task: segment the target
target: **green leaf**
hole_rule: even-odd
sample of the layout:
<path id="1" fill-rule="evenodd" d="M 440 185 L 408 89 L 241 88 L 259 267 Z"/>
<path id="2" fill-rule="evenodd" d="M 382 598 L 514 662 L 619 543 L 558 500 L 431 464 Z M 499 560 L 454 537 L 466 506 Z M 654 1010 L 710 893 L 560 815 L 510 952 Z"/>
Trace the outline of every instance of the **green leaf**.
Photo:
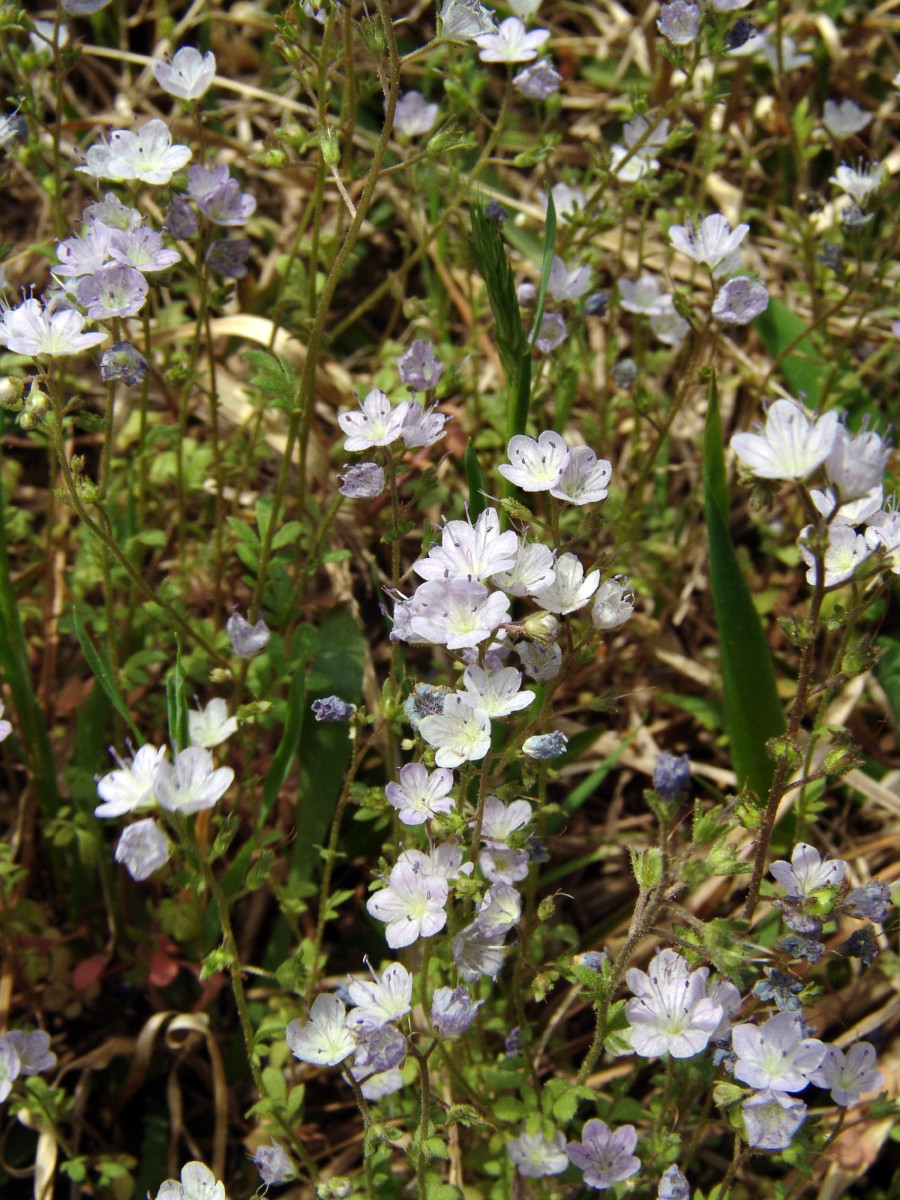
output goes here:
<path id="1" fill-rule="evenodd" d="M 249 381 L 264 395 L 267 406 L 292 411 L 296 404 L 297 382 L 294 371 L 289 361 L 281 355 L 277 357 L 261 349 L 250 349 L 245 352 L 244 357 L 254 369 Z"/>
<path id="2" fill-rule="evenodd" d="M 533 349 L 539 335 L 544 313 L 546 296 L 555 253 L 555 238 L 557 221 L 554 198 L 548 186 L 547 191 L 547 206 L 544 247 L 541 272 L 541 277 L 536 310 L 534 327 L 528 348 Z M 524 422 L 522 428 L 515 432 L 524 432 Z"/>
<path id="3" fill-rule="evenodd" d="M 85 621 L 79 606 L 75 605 L 72 612 L 73 625 L 85 658 L 93 674 L 116 710 L 134 734 L 138 747 L 144 743 L 144 739 L 133 720 L 124 699 L 119 691 L 108 662 L 96 649 L 87 631 Z"/>
<path id="4" fill-rule="evenodd" d="M 804 398 L 810 408 L 816 409 L 822 404 L 826 375 L 821 350 L 812 337 L 806 334 L 806 323 L 776 298 L 771 296 L 766 310 L 752 322 L 771 356 L 779 362 L 780 370 L 791 392 L 798 398 Z"/>
<path id="5" fill-rule="evenodd" d="M 300 739 L 307 710 L 306 698 L 306 675 L 307 665 L 305 657 L 301 657 L 296 666 L 289 685 L 285 722 L 280 742 L 264 778 L 262 799 L 259 812 L 258 827 L 263 827 L 289 774 L 294 757 L 299 749 Z"/>
<path id="6" fill-rule="evenodd" d="M 704 496 L 709 548 L 711 586 L 720 642 L 720 657 L 726 730 L 730 739 L 732 759 L 739 785 L 762 797 L 768 794 L 774 767 L 765 750 L 768 739 L 782 733 L 786 725 L 778 698 L 770 652 L 732 543 L 727 523 L 728 505 L 721 423 L 715 374 L 710 383 L 703 466 Z"/>

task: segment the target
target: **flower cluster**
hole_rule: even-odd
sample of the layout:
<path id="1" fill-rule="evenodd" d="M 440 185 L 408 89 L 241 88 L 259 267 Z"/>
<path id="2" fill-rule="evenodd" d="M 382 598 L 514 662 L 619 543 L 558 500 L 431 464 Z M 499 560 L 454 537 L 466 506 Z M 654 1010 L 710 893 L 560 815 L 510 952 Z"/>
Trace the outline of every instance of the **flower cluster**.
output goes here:
<path id="1" fill-rule="evenodd" d="M 765 425 L 756 433 L 736 433 L 731 444 L 741 464 L 756 478 L 796 482 L 806 485 L 819 475 L 820 487 L 810 487 L 809 495 L 821 521 L 805 526 L 799 536 L 800 552 L 808 567 L 808 583 L 832 589 L 850 580 L 868 558 L 880 551 L 882 564 L 900 574 L 900 516 L 889 507 L 884 507 L 883 478 L 892 447 L 875 432 L 865 429 L 853 435 L 834 411 L 811 417 L 795 400 L 783 399 L 773 402 L 767 411 Z"/>

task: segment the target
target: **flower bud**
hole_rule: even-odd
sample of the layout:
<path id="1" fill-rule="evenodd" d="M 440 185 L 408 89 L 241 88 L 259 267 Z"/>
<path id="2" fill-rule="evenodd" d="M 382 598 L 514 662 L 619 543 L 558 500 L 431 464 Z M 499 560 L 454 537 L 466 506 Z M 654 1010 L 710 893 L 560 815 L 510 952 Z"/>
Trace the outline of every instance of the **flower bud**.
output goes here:
<path id="1" fill-rule="evenodd" d="M 336 132 L 326 127 L 322 127 L 318 132 L 318 140 L 323 159 L 327 166 L 334 167 L 339 163 L 341 154 L 339 138 Z"/>

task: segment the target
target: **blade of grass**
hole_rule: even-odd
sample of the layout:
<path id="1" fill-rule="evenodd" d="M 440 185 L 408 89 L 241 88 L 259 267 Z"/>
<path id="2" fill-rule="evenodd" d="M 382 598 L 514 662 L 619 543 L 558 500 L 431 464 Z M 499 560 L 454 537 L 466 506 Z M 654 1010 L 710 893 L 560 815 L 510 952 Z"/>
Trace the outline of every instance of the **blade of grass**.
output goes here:
<path id="1" fill-rule="evenodd" d="M 712 594 L 720 642 L 720 656 L 726 728 L 730 741 L 733 764 L 739 784 L 764 799 L 772 783 L 774 766 L 766 751 L 766 742 L 786 728 L 777 694 L 774 671 L 763 629 L 741 570 L 728 529 L 728 501 L 720 415 L 715 374 L 710 383 L 705 435 L 703 475 Z"/>
<path id="2" fill-rule="evenodd" d="M 80 606 L 74 605 L 72 612 L 73 626 L 84 656 L 96 680 L 107 696 L 116 711 L 135 736 L 137 746 L 142 746 L 145 740 L 132 719 L 130 711 L 115 682 L 110 665 L 95 647 L 88 632 L 84 612 Z"/>

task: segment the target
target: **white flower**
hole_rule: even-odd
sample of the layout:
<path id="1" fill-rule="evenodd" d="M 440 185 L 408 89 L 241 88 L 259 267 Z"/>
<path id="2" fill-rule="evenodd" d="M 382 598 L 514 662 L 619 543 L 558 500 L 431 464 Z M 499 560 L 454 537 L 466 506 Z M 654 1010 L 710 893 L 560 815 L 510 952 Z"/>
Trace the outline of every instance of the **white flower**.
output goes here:
<path id="1" fill-rule="evenodd" d="M 557 216 L 561 220 L 568 219 L 580 210 L 584 210 L 586 203 L 586 196 L 582 188 L 570 186 L 562 181 L 552 186 L 551 191 Z M 547 201 L 545 192 L 540 192 L 539 202 L 546 213 Z"/>
<path id="2" fill-rule="evenodd" d="M 479 58 L 484 62 L 501 62 L 514 63 L 530 61 L 537 57 L 537 51 L 550 36 L 549 30 L 541 29 L 527 31 L 523 22 L 516 17 L 509 17 L 501 22 L 497 32 L 483 33 L 473 39 L 479 47 Z"/>
<path id="3" fill-rule="evenodd" d="M 430 773 L 422 763 L 408 763 L 399 771 L 399 782 L 390 782 L 385 789 L 387 800 L 399 811 L 399 818 L 404 824 L 412 825 L 422 824 L 436 814 L 454 811 L 455 803 L 449 793 L 453 786 L 453 772 L 443 767 Z"/>
<path id="4" fill-rule="evenodd" d="M 113 818 L 143 808 L 153 807 L 156 803 L 155 791 L 158 769 L 166 754 L 166 747 L 157 748 L 147 744 L 138 750 L 130 762 L 125 762 L 112 752 L 120 767 L 99 780 L 97 786 L 98 794 L 104 802 L 94 809 L 94 815 L 101 818 Z"/>
<path id="5" fill-rule="evenodd" d="M 861 163 L 856 167 L 843 163 L 836 170 L 835 174 L 829 179 L 843 192 L 851 196 L 856 203 L 863 208 L 869 199 L 885 182 L 885 171 L 881 164 L 876 163 L 865 166 Z"/>
<path id="6" fill-rule="evenodd" d="M 837 889 L 843 881 L 848 864 L 842 859 L 823 861 L 820 852 L 813 846 L 802 842 L 795 845 L 790 863 L 780 859 L 770 864 L 770 873 L 785 889 L 788 897 L 794 899 L 805 899 L 821 888 Z"/>
<path id="7" fill-rule="evenodd" d="M 526 22 L 533 18 L 537 13 L 541 5 L 542 0 L 507 0 L 506 7 L 510 9 L 515 16 Z"/>
<path id="8" fill-rule="evenodd" d="M 157 1194 L 156 1200 L 225 1200 L 225 1191 L 223 1183 L 217 1180 L 211 1170 L 199 1161 L 191 1161 L 184 1166 L 181 1173 L 181 1183 L 177 1180 L 167 1180 L 161 1186 Z"/>
<path id="9" fill-rule="evenodd" d="M 136 132 L 117 130 L 112 132 L 108 145 L 101 143 L 90 148 L 86 154 L 86 163 L 78 170 L 96 177 L 122 181 L 134 180 L 161 185 L 169 183 L 174 173 L 189 162 L 193 154 L 188 146 L 172 143 L 172 134 L 164 121 L 155 118 L 148 121 Z"/>
<path id="10" fill-rule="evenodd" d="M 852 1044 L 846 1054 L 836 1047 L 829 1046 L 820 1066 L 811 1076 L 811 1082 L 817 1086 L 829 1089 L 834 1103 L 843 1107 L 849 1107 L 858 1103 L 862 1093 L 874 1091 L 880 1088 L 884 1082 L 882 1072 L 875 1067 L 876 1051 L 870 1043 L 861 1041 Z"/>
<path id="11" fill-rule="evenodd" d="M 812 420 L 796 401 L 781 399 L 774 402 L 767 412 L 765 428 L 761 433 L 739 433 L 732 438 L 731 446 L 742 463 L 758 478 L 789 480 L 804 480 L 827 459 L 833 448 L 839 425 L 839 415 L 832 411 Z"/>
<path id="12" fill-rule="evenodd" d="M 524 800 L 514 801 L 507 805 L 494 796 L 487 796 L 484 807 L 481 834 L 482 840 L 488 844 L 505 845 L 513 834 L 527 826 L 532 819 L 533 811 L 531 804 Z"/>
<path id="13" fill-rule="evenodd" d="M 828 529 L 828 541 L 824 556 L 824 588 L 837 587 L 851 578 L 860 564 L 872 553 L 863 534 L 857 534 L 849 524 L 833 524 Z M 818 569 L 815 556 L 807 542 L 814 532 L 814 525 L 804 527 L 799 536 L 800 555 L 809 568 L 806 581 L 813 586 L 817 583 Z"/>
<path id="14" fill-rule="evenodd" d="M 46 20 L 36 19 L 32 21 L 34 28 L 29 34 L 29 38 L 32 48 L 36 54 L 42 57 L 52 56 L 54 49 L 54 36 L 55 30 L 57 39 L 55 49 L 61 49 L 68 45 L 69 39 L 69 26 L 65 23 L 60 23 L 58 28 L 53 20 Z"/>
<path id="15" fill-rule="evenodd" d="M 291 1052 L 298 1060 L 322 1066 L 336 1066 L 357 1050 L 357 1040 L 348 1025 L 345 1007 L 339 997 L 329 994 L 321 994 L 313 1001 L 307 1022 L 294 1020 L 286 1027 L 286 1039 Z"/>
<path id="16" fill-rule="evenodd" d="M 353 980 L 348 989 L 350 998 L 356 1006 L 348 1015 L 348 1023 L 358 1030 L 377 1028 L 399 1019 L 411 1011 L 413 977 L 401 963 L 391 963 L 379 977 L 373 973 L 373 981 Z"/>
<path id="17" fill-rule="evenodd" d="M 12 1084 L 21 1072 L 21 1064 L 19 1056 L 13 1044 L 5 1037 L 0 1037 L 0 1104 L 6 1099 L 12 1090 Z"/>
<path id="18" fill-rule="evenodd" d="M 568 460 L 569 450 L 563 438 L 553 431 L 545 430 L 535 439 L 526 435 L 514 435 L 509 441 L 507 451 L 511 465 L 501 464 L 497 469 L 508 481 L 528 492 L 533 492 L 549 490 L 556 486 Z"/>
<path id="19" fill-rule="evenodd" d="M 386 924 L 385 936 L 389 947 L 396 949 L 413 944 L 420 937 L 429 937 L 439 932 L 447 922 L 445 908 L 448 896 L 448 882 L 439 876 L 423 874 L 408 863 L 401 861 L 391 871 L 389 885 L 369 898 L 367 908 L 370 914 Z"/>
<path id="20" fill-rule="evenodd" d="M 842 139 L 855 135 L 871 123 L 872 115 L 863 111 L 855 102 L 849 99 L 845 99 L 839 103 L 832 100 L 826 100 L 824 107 L 823 124 L 834 137 Z"/>
<path id="21" fill-rule="evenodd" d="M 105 341 L 110 335 L 105 332 L 84 333 L 85 318 L 74 309 L 51 310 L 43 308 L 39 300 L 31 297 L 15 308 L 6 308 L 0 316 L 0 340 L 11 352 L 25 355 L 58 357 L 72 355 Z"/>
<path id="22" fill-rule="evenodd" d="M 507 667 L 491 672 L 473 664 L 466 668 L 462 682 L 468 699 L 473 706 L 482 710 L 492 719 L 506 717 L 529 706 L 534 699 L 534 693 L 521 689 L 522 674 L 513 667 Z"/>
<path id="23" fill-rule="evenodd" d="M 171 842 L 165 832 L 153 819 L 148 818 L 128 825 L 121 835 L 115 851 L 115 860 L 124 865 L 133 879 L 140 882 L 145 880 L 168 861 L 171 853 Z"/>
<path id="24" fill-rule="evenodd" d="M 213 807 L 223 795 L 234 779 L 234 771 L 227 767 L 215 769 L 212 756 L 208 750 L 197 746 L 191 746 L 177 754 L 174 765 L 161 760 L 157 767 L 155 790 L 159 804 L 167 810 L 184 815 L 188 815 Z"/>
<path id="25" fill-rule="evenodd" d="M 436 749 L 435 761 L 438 766 L 452 768 L 460 766 L 464 761 L 481 761 L 490 749 L 490 719 L 484 711 L 473 706 L 468 699 L 455 692 L 445 697 L 442 715 L 429 715 L 421 720 L 418 730 L 423 739 Z"/>
<path id="26" fill-rule="evenodd" d="M 492 577 L 491 581 L 511 596 L 522 596 L 531 595 L 549 586 L 554 578 L 554 560 L 552 550 L 542 543 L 528 543 L 522 538 L 518 543 L 516 559 L 510 569 L 496 574 Z"/>
<path id="27" fill-rule="evenodd" d="M 4 741 L 12 732 L 12 726 L 9 721 L 3 719 L 4 705 L 2 700 L 0 700 L 0 742 Z"/>
<path id="28" fill-rule="evenodd" d="M 20 1073 L 24 1076 L 30 1076 L 51 1069 L 57 1064 L 57 1056 L 50 1048 L 50 1037 L 48 1033 L 39 1029 L 29 1030 L 12 1030 L 3 1035 L 0 1042 L 12 1047 L 19 1059 Z"/>
<path id="29" fill-rule="evenodd" d="M 379 389 L 374 389 L 367 394 L 358 412 L 346 412 L 338 414 L 338 423 L 347 436 L 343 447 L 348 451 L 368 450 L 373 447 L 389 445 L 401 437 L 402 429 L 409 407 L 409 401 L 405 401 L 393 407 L 385 393 Z"/>
<path id="30" fill-rule="evenodd" d="M 876 513 L 866 531 L 866 539 L 868 544 L 873 551 L 883 551 L 885 555 L 885 562 L 894 574 L 900 574 L 900 512 L 883 512 Z"/>
<path id="31" fill-rule="evenodd" d="M 220 745 L 236 732 L 238 728 L 237 718 L 229 716 L 227 702 L 220 698 L 212 698 L 204 709 L 198 711 L 190 710 L 188 714 L 190 745 L 203 747 L 208 749 Z"/>
<path id="32" fill-rule="evenodd" d="M 825 463 L 826 476 L 839 495 L 843 505 L 850 500 L 869 499 L 874 491 L 881 489 L 884 471 L 891 454 L 891 447 L 874 431 L 864 431 L 854 436 L 844 427 L 840 425 L 831 451 Z M 847 523 L 857 523 L 865 517 L 858 517 Z"/>
<path id="33" fill-rule="evenodd" d="M 650 316 L 650 322 L 651 330 L 660 341 L 669 346 L 676 347 L 681 343 L 690 331 L 691 327 L 690 323 L 673 309 L 668 311 Z"/>
<path id="34" fill-rule="evenodd" d="M 591 271 L 589 267 L 577 264 L 571 268 L 567 267 L 563 259 L 558 256 L 554 256 L 548 282 L 548 291 L 553 298 L 558 301 L 578 299 L 590 290 L 591 280 Z"/>
<path id="35" fill-rule="evenodd" d="M 806 1087 L 825 1056 L 826 1046 L 820 1040 L 803 1036 L 802 1026 L 796 1015 L 790 1012 L 780 1012 L 760 1026 L 745 1023 L 734 1026 L 732 1030 L 732 1047 L 737 1057 L 734 1069 L 735 1077 L 755 1088 L 790 1093 L 801 1091 Z"/>
<path id="36" fill-rule="evenodd" d="M 439 108 L 437 103 L 427 104 L 421 93 L 413 90 L 405 93 L 399 98 L 395 106 L 394 129 L 405 136 L 410 137 L 427 133 L 434 125 L 437 119 Z"/>
<path id="37" fill-rule="evenodd" d="M 628 580 L 621 576 L 616 576 L 604 581 L 596 592 L 591 615 L 594 626 L 599 630 L 609 630 L 618 627 L 630 619 L 634 611 L 634 594 L 630 589 Z"/>
<path id="38" fill-rule="evenodd" d="M 111 259 L 112 236 L 115 231 L 98 220 L 89 223 L 80 237 L 69 238 L 57 243 L 56 252 L 59 263 L 52 269 L 55 277 L 64 278 L 77 277 L 95 272 L 108 264 Z"/>
<path id="39" fill-rule="evenodd" d="M 644 271 L 636 282 L 621 279 L 617 284 L 621 307 L 629 312 L 651 316 L 664 314 L 673 311 L 673 300 L 671 295 L 662 292 L 657 277 Z"/>
<path id="40" fill-rule="evenodd" d="M 594 570 L 585 577 L 584 568 L 577 556 L 571 553 L 565 553 L 558 558 L 555 568 L 555 578 L 552 585 L 535 596 L 536 601 L 544 610 L 562 615 L 578 610 L 589 602 L 599 586 L 600 576 L 599 570 Z"/>
<path id="41" fill-rule="evenodd" d="M 608 490 L 606 486 L 610 480 L 612 472 L 612 465 L 608 460 L 598 459 L 594 451 L 586 446 L 578 446 L 570 450 L 561 474 L 554 487 L 550 489 L 551 495 L 578 506 L 600 502 L 608 496 Z"/>
<path id="42" fill-rule="evenodd" d="M 611 156 L 610 173 L 617 178 L 627 182 L 636 182 L 659 168 L 660 163 L 658 159 L 644 155 L 641 150 L 634 151 L 627 147 L 620 144 L 614 144 L 611 149 Z"/>
<path id="43" fill-rule="evenodd" d="M 511 568 L 516 560 L 518 541 L 516 533 L 511 529 L 501 533 L 499 514 L 495 509 L 486 507 L 478 517 L 474 526 L 467 520 L 448 521 L 444 526 L 440 545 L 432 546 L 427 557 L 414 563 L 413 570 L 425 580 L 473 579 L 480 580 Z"/>
<path id="44" fill-rule="evenodd" d="M 418 400 L 411 400 L 402 426 L 401 437 L 408 449 L 431 446 L 445 434 L 444 427 L 450 418 L 436 410 L 436 406 L 432 406 L 426 410 Z"/>
<path id="45" fill-rule="evenodd" d="M 177 98 L 190 101 L 201 98 L 212 84 L 216 71 L 216 61 L 212 50 L 202 55 L 195 47 L 183 47 L 176 52 L 170 64 L 159 60 L 152 62 L 152 69 L 157 81 L 164 91 Z"/>
<path id="46" fill-rule="evenodd" d="M 708 266 L 715 278 L 735 273 L 740 264 L 740 246 L 749 231 L 749 225 L 739 223 L 733 232 L 725 216 L 714 214 L 703 219 L 699 224 L 674 225 L 669 228 L 670 243 L 677 249 L 696 262 Z"/>
<path id="47" fill-rule="evenodd" d="M 528 1178 L 541 1178 L 561 1174 L 568 1167 L 568 1159 L 565 1149 L 565 1138 L 562 1132 L 554 1132 L 551 1138 L 546 1137 L 540 1129 L 533 1133 L 524 1128 L 519 1137 L 511 1139 L 507 1144 L 506 1150 L 509 1158 L 516 1166 L 519 1174 Z"/>
<path id="48" fill-rule="evenodd" d="M 705 1050 L 723 1015 L 722 1006 L 706 995 L 707 968 L 703 968 L 690 972 L 688 961 L 671 949 L 664 949 L 655 956 L 646 972 L 630 968 L 625 978 L 635 997 L 626 1003 L 625 1011 L 631 1030 L 632 1047 L 637 1054 L 646 1057 L 655 1057 L 667 1052 L 674 1058 L 689 1058 Z"/>
<path id="49" fill-rule="evenodd" d="M 807 1106 L 801 1101 L 783 1091 L 764 1089 L 753 1094 L 741 1105 L 748 1145 L 754 1149 L 771 1150 L 784 1150 L 790 1146 L 794 1136 L 806 1117 Z"/>

